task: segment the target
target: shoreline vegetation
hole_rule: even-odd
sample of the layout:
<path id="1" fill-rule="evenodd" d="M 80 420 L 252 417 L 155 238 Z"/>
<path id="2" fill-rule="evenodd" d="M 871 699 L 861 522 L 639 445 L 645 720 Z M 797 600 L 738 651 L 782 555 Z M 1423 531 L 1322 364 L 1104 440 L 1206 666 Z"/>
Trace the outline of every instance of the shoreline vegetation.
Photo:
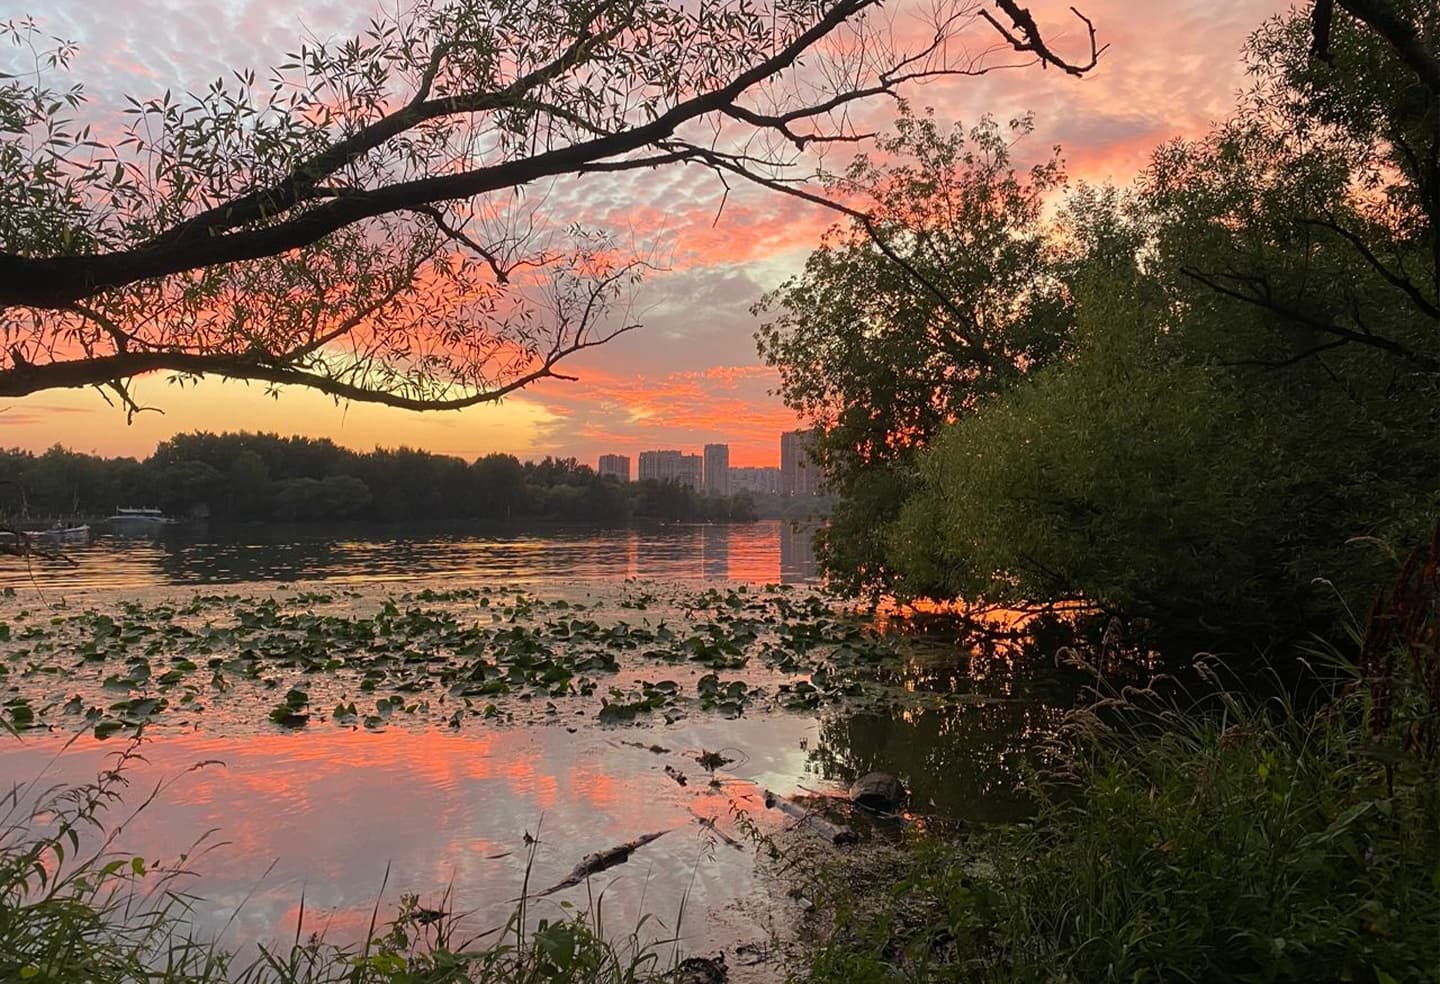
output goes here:
<path id="1" fill-rule="evenodd" d="M 1220 659 L 1206 654 L 1196 659 L 1198 688 L 1159 674 L 1143 687 L 1117 687 L 1072 651 L 1069 658 L 1095 678 L 1092 701 L 1072 712 L 1054 740 L 1050 768 L 1033 771 L 1029 787 L 1038 809 L 1030 822 L 970 830 L 955 838 L 912 835 L 887 854 L 823 867 L 815 873 L 824 917 L 814 921 L 815 945 L 806 979 L 820 982 L 949 981 L 1083 982 L 1098 981 L 1440 981 L 1440 537 L 1413 555 L 1346 649 L 1316 642 L 1298 652 L 1300 669 L 1266 671 L 1272 686 L 1238 685 Z"/>
<path id="2" fill-rule="evenodd" d="M 512 455 L 492 454 L 473 461 L 406 448 L 356 452 L 324 439 L 243 433 L 180 435 L 161 443 L 147 459 L 99 457 L 55 447 L 44 453 L 0 449 L 0 516 L 14 522 L 107 517 L 117 505 L 152 504 L 171 516 L 205 518 L 223 522 L 290 522 L 359 521 L 556 522 L 614 524 L 638 520 L 674 522 L 746 522 L 761 518 L 808 518 L 823 502 L 808 497 L 794 502 L 772 495 L 715 496 L 672 482 L 624 482 L 599 476 L 591 467 L 571 458 L 521 462 Z"/>

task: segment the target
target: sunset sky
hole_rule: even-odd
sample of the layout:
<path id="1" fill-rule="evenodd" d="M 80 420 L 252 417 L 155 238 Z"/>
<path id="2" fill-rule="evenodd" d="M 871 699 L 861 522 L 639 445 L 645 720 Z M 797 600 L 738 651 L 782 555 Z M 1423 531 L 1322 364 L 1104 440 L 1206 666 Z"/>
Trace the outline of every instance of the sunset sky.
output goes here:
<path id="1" fill-rule="evenodd" d="M 754 190 L 733 194 L 715 220 L 723 189 L 712 177 L 694 169 L 646 175 L 623 186 L 624 195 L 588 204 L 596 218 L 660 244 L 668 269 L 648 279 L 635 302 L 645 327 L 565 364 L 580 382 L 546 381 L 499 405 L 427 416 L 364 404 L 338 405 L 320 394 L 289 390 L 272 400 L 260 386 L 210 381 L 183 390 L 156 376 L 136 383 L 138 400 L 166 411 L 139 415 L 132 424 L 93 391 L 52 391 L 18 401 L 0 401 L 0 445 L 42 449 L 58 442 L 78 450 L 143 456 L 168 435 L 189 430 L 262 430 L 328 437 L 353 448 L 405 445 L 471 458 L 497 450 L 528 457 L 571 454 L 593 464 L 598 454 L 729 442 L 732 466 L 777 464 L 779 433 L 796 422 L 772 391 L 777 381 L 754 354 L 752 303 L 798 268 L 833 215 Z M 1087 0 L 1080 5 L 1109 47 L 1099 67 L 1083 80 L 1031 67 L 933 85 L 908 93 L 916 107 L 933 106 L 940 117 L 971 122 L 987 111 L 1002 119 L 1033 110 L 1037 131 L 1015 152 L 1022 162 L 1061 144 L 1072 178 L 1128 182 L 1161 140 L 1197 134 L 1227 113 L 1244 81 L 1238 53 L 1249 30 L 1290 4 L 1267 0 L 1161 0 L 1140 4 L 1118 0 Z M 366 0 L 109 0 L 0 0 L 0 18 L 34 14 L 47 31 L 82 43 L 75 73 L 100 108 L 114 106 L 125 91 L 144 98 L 167 89 L 199 89 L 222 72 L 279 63 L 304 31 L 324 38 L 351 33 L 375 12 Z M 1030 0 L 1029 5 L 1061 51 L 1083 47 L 1083 33 L 1059 0 Z"/>

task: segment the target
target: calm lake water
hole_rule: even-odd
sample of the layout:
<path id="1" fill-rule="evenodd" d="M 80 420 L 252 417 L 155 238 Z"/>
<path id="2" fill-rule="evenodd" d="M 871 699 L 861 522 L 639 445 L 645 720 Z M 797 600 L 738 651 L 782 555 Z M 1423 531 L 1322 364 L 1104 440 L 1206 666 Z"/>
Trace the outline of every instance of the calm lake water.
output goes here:
<path id="1" fill-rule="evenodd" d="M 811 531 L 778 520 L 736 525 L 679 525 L 612 529 L 560 528 L 531 532 L 377 525 L 177 526 L 156 537 L 120 537 L 101 534 L 88 544 L 64 547 L 75 566 L 41 565 L 30 571 L 12 564 L 0 566 L 0 588 L 39 585 L 47 590 L 146 589 L 191 585 L 233 585 L 251 582 L 330 580 L 351 583 L 423 581 L 514 583 L 531 585 L 612 582 L 633 578 L 667 582 L 813 583 L 816 564 Z"/>
<path id="2" fill-rule="evenodd" d="M 737 716 L 687 707 L 612 727 L 599 722 L 596 697 L 534 701 L 523 695 L 499 701 L 500 713 L 450 728 L 437 726 L 445 711 L 363 727 L 317 715 L 308 726 L 289 729 L 266 723 L 264 712 L 287 687 L 324 685 L 296 671 L 228 690 L 189 695 L 146 729 L 145 759 L 130 769 L 132 798 L 167 781 L 156 802 L 124 827 L 120 847 L 153 860 L 172 858 L 214 830 L 193 858 L 196 923 L 204 933 L 225 930 L 236 944 L 290 938 L 304 902 L 305 928 L 347 939 L 362 935 L 377 897 L 385 907 L 411 891 L 432 902 L 444 891 L 475 931 L 504 923 L 531 863 L 531 890 L 559 882 L 582 857 L 663 829 L 669 832 L 592 881 L 604 893 L 607 925 L 622 929 L 650 911 L 672 932 L 675 915 L 685 912 L 681 936 L 689 952 L 758 947 L 796 911 L 781 881 L 757 867 L 752 844 L 738 851 L 699 825 L 702 816 L 742 841 L 747 821 L 769 834 L 784 829 L 784 817 L 763 807 L 763 788 L 796 797 L 840 793 L 859 775 L 876 769 L 898 774 L 912 791 L 911 812 L 919 823 L 991 821 L 1022 813 L 1021 766 L 1072 703 L 1076 687 L 1048 663 L 975 648 L 943 634 L 895 637 L 902 660 L 874 673 L 864 698 L 790 710 L 754 701 Z M 343 529 L 185 531 L 153 541 L 101 539 L 70 551 L 75 567 L 0 568 L 0 618 L 5 696 L 78 707 L 158 693 L 149 679 L 131 684 L 68 679 L 74 649 L 44 641 L 44 631 L 80 612 L 120 614 L 127 602 L 178 608 L 197 598 L 272 598 L 281 610 L 357 619 L 387 605 L 403 611 L 420 590 L 495 589 L 577 606 L 598 623 L 685 627 L 701 621 L 696 594 L 717 585 L 794 584 L 781 598 L 808 598 L 817 588 L 809 533 L 773 523 L 632 530 L 560 530 L 537 534 Z M 124 744 L 124 734 L 100 742 L 80 722 L 53 709 L 44 726 L 0 743 L 0 782 L 45 785 L 91 779 Z M 625 687 L 663 674 L 685 694 L 703 690 L 707 667 L 682 662 L 658 672 L 624 654 L 612 678 Z M 775 693 L 783 675 L 753 666 L 721 675 Z M 537 915 L 559 916 L 562 900 L 586 907 L 583 883 L 536 904 Z M 472 596 L 447 608 L 460 622 L 498 618 Z M 707 750 L 732 760 L 713 777 L 694 760 Z M 746 972 L 759 980 L 780 976 L 779 966 L 763 960 Z M 329 700 L 373 699 L 374 694 L 340 693 Z M 186 623 L 196 629 L 219 615 L 200 614 Z M 525 836 L 540 838 L 531 860 Z"/>

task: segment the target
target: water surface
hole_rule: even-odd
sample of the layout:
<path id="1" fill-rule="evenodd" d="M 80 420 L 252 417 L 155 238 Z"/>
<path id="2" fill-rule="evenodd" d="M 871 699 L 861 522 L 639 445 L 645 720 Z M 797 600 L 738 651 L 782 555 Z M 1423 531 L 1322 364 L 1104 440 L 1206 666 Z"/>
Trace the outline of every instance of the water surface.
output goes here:
<path id="1" fill-rule="evenodd" d="M 817 576 L 811 529 L 775 520 L 744 524 L 671 525 L 618 528 L 554 528 L 533 530 L 486 527 L 440 528 L 415 524 L 179 525 L 154 536 L 120 536 L 99 532 L 89 544 L 63 546 L 74 565 L 41 563 L 30 566 L 0 565 L 0 588 L 36 586 L 52 590 L 122 589 L 139 590 L 174 586 L 310 580 L 362 583 L 401 581 L 538 584 L 615 581 L 636 578 L 666 582 L 811 583 Z"/>
<path id="2" fill-rule="evenodd" d="M 340 700 L 372 701 L 383 694 L 348 691 L 354 681 L 278 669 L 219 691 L 203 686 L 154 721 L 131 779 L 136 792 L 173 777 L 155 804 L 125 826 L 122 849 L 155 860 L 172 858 L 213 829 L 213 847 L 193 858 L 197 925 L 240 941 L 285 939 L 292 934 L 304 899 L 307 931 L 327 926 L 342 939 L 362 935 L 377 897 L 388 908 L 405 892 L 433 901 L 446 892 L 475 931 L 503 923 L 529 874 L 532 891 L 557 882 L 584 856 L 659 830 L 669 833 L 636 852 L 630 862 L 538 903 L 537 913 L 554 917 L 562 900 L 582 907 L 603 888 L 608 927 L 621 930 L 651 912 L 660 936 L 685 912 L 681 936 L 692 951 L 761 943 L 797 905 L 774 878 L 757 872 L 749 829 L 775 834 L 786 821 L 759 801 L 764 788 L 789 796 L 840 795 L 854 778 L 873 769 L 894 772 L 912 789 L 911 811 L 920 822 L 982 822 L 1019 816 L 1027 807 L 1017 788 L 1035 743 L 1052 733 L 1075 691 L 1051 666 L 941 635 L 893 639 L 901 658 L 871 676 L 862 696 L 787 711 L 777 689 L 789 676 L 759 660 L 717 676 L 763 689 L 738 715 L 698 707 L 694 698 L 709 667 L 685 662 L 659 665 L 628 652 L 595 692 L 547 700 L 516 693 L 499 700 L 494 718 L 471 711 L 455 729 L 442 726 L 453 705 L 437 690 L 430 712 L 396 716 L 370 728 L 329 719 L 323 709 Z M 52 708 L 43 725 L 0 747 L 0 780 L 83 782 L 123 746 L 124 732 L 100 742 L 56 709 L 67 700 L 84 707 L 154 694 L 152 680 L 125 693 L 100 683 L 113 665 L 73 667 L 74 644 L 47 643 L 86 610 L 123 620 L 126 601 L 180 609 L 199 595 L 241 598 L 198 606 L 192 628 L 268 597 L 285 610 L 363 618 L 381 606 L 419 607 L 422 590 L 483 589 L 580 605 L 585 618 L 609 624 L 695 626 L 726 606 L 712 587 L 792 582 L 797 600 L 816 590 L 808 535 L 776 522 L 744 525 L 536 533 L 351 529 L 188 531 L 151 541 L 102 538 L 72 552 L 77 566 L 0 571 L 0 621 L 15 629 L 0 647 L 6 692 Z M 628 688 L 664 676 L 688 699 L 617 727 L 601 724 L 596 712 L 605 687 Z M 268 723 L 264 710 L 294 685 L 310 688 L 321 713 L 296 730 Z M 463 620 L 495 619 L 472 595 L 441 607 Z M 713 775 L 694 760 L 708 750 L 732 760 Z M 746 846 L 740 851 L 701 827 L 703 817 Z"/>

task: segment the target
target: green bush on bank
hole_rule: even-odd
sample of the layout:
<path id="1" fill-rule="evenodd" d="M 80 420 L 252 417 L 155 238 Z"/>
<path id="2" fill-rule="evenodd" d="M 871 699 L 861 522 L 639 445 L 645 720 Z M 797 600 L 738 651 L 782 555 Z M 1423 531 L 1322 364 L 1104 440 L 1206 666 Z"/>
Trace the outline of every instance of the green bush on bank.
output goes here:
<path id="1" fill-rule="evenodd" d="M 1387 792 L 1379 763 L 1365 755 L 1361 731 L 1328 712 L 1308 719 L 1288 711 L 1276 725 L 1264 720 L 1266 710 L 1234 705 L 1232 712 L 1174 721 L 1178 730 L 1121 748 L 1096 749 L 1077 762 L 1076 798 L 1046 798 L 1035 823 L 981 835 L 960 847 L 926 844 L 910 852 L 889 896 L 853 931 L 819 949 L 812 968 L 815 980 L 1198 981 L 1440 981 L 1440 841 L 1435 769 L 1406 776 Z"/>
<path id="2" fill-rule="evenodd" d="M 985 831 L 959 844 L 920 842 L 902 852 L 879 899 L 841 886 L 828 900 L 834 929 L 814 953 L 810 976 L 816 981 L 1321 981 L 1440 981 L 1440 613 L 1440 582 L 1433 559 L 1422 567 L 1412 562 L 1395 591 L 1375 611 L 1356 666 L 1333 700 L 1306 709 L 1289 700 L 1241 696 L 1224 690 L 1182 710 L 1148 690 L 1119 693 L 1073 716 L 1062 740 L 1062 771 L 1036 782 L 1037 814 L 1029 824 Z"/>

